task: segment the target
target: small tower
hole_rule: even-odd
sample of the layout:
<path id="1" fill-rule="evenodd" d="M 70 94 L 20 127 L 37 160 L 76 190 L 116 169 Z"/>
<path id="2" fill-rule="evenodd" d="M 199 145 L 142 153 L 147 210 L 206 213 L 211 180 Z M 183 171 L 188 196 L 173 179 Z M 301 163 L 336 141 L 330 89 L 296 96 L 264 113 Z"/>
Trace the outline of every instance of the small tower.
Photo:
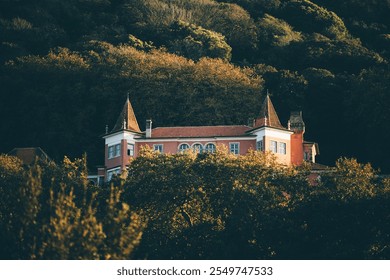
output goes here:
<path id="1" fill-rule="evenodd" d="M 258 117 L 256 118 L 254 127 L 258 127 L 265 126 L 277 128 L 284 128 L 281 124 L 279 120 L 278 116 L 270 98 L 269 94 L 267 93 L 263 103 Z"/>
<path id="2" fill-rule="evenodd" d="M 292 132 L 281 125 L 279 118 L 274 107 L 270 98 L 268 92 L 262 104 L 260 112 L 254 123 L 254 128 L 250 131 L 252 135 L 256 135 L 256 149 L 262 151 L 269 151 L 273 153 L 279 162 L 287 165 L 291 164 L 291 152 L 290 154 L 291 147 L 290 145 Z"/>
<path id="3" fill-rule="evenodd" d="M 127 99 L 120 114 L 114 127 L 111 132 L 112 133 L 116 131 L 123 130 L 127 130 L 139 133 L 141 133 L 140 129 L 131 104 L 129 99 L 129 95 L 127 95 Z"/>
<path id="4" fill-rule="evenodd" d="M 289 130 L 293 131 L 295 133 L 291 135 L 291 163 L 295 165 L 299 165 L 303 163 L 304 154 L 303 147 L 303 137 L 305 130 L 305 124 L 302 117 L 302 111 L 294 111 L 290 113 L 290 118 L 288 122 L 288 126 Z"/>
<path id="5" fill-rule="evenodd" d="M 132 106 L 128 95 L 126 101 L 113 129 L 103 137 L 105 140 L 105 155 L 106 181 L 109 181 L 114 174 L 121 174 L 129 163 L 132 157 L 136 156 L 136 137 L 143 135 L 140 129 Z"/>

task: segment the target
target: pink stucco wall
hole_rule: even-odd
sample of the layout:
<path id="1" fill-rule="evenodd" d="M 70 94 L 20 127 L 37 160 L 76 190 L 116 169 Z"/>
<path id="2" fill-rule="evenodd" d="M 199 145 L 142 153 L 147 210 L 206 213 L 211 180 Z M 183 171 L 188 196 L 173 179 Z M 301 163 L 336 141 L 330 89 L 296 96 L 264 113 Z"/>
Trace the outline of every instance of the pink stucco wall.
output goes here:
<path id="1" fill-rule="evenodd" d="M 124 169 L 125 167 L 129 162 L 130 156 L 127 155 L 127 143 L 126 139 L 122 139 L 121 142 L 121 152 L 120 156 L 115 157 L 110 159 L 108 157 L 108 145 L 105 145 L 105 165 L 107 169 L 111 169 L 117 167 L 121 167 L 121 169 Z"/>
<path id="2" fill-rule="evenodd" d="M 193 141 L 195 140 L 187 141 L 184 140 L 180 141 L 175 140 L 163 142 L 164 141 L 158 142 L 155 141 L 138 143 L 137 148 L 138 153 L 142 146 L 146 146 L 152 147 L 156 144 L 163 144 L 163 152 L 169 154 L 176 154 L 178 151 L 179 145 L 185 143 L 189 145 L 190 147 L 194 144 L 198 143 L 204 146 L 209 143 L 213 143 L 217 146 L 222 145 L 229 147 L 229 143 L 239 143 L 240 149 L 240 154 L 243 155 L 247 153 L 251 149 L 255 149 L 256 145 L 256 141 L 254 139 L 244 140 L 238 139 L 240 140 L 229 140 L 207 141 Z"/>

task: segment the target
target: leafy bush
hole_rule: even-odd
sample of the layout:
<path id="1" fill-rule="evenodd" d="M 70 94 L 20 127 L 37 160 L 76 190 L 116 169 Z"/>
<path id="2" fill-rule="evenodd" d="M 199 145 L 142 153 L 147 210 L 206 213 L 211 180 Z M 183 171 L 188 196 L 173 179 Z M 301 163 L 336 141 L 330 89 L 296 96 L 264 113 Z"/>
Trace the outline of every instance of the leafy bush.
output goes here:
<path id="1" fill-rule="evenodd" d="M 119 187 L 112 186 L 108 197 L 99 195 L 103 190 L 94 188 L 88 184 L 85 161 L 77 160 L 73 162 L 66 158 L 60 166 L 50 162 L 37 162 L 32 166 L 23 166 L 17 158 L 1 155 L 0 160 L 0 215 L 1 259 L 126 259 L 130 258 L 135 247 L 139 244 L 145 224 L 140 215 L 130 210 L 129 206 L 121 201 L 121 191 Z"/>

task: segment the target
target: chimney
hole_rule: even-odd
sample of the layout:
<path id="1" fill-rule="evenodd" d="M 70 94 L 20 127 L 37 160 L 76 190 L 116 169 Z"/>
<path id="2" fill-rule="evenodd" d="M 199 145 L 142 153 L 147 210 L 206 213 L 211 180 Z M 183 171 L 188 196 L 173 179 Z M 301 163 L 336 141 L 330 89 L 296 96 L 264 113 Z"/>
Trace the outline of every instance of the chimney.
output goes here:
<path id="1" fill-rule="evenodd" d="M 289 129 L 293 131 L 295 133 L 304 133 L 305 131 L 305 124 L 302 117 L 302 111 L 292 111 L 290 115 L 290 118 L 288 122 Z"/>
<path id="2" fill-rule="evenodd" d="M 152 120 L 150 119 L 148 120 L 146 120 L 146 138 L 151 138 L 152 136 Z"/>
<path id="3" fill-rule="evenodd" d="M 304 154 L 303 143 L 303 135 L 305 131 L 305 124 L 304 124 L 301 111 L 292 111 L 288 123 L 289 130 L 293 131 L 295 133 L 291 135 L 291 140 L 290 144 L 291 150 L 291 163 L 295 165 L 301 165 L 303 161 Z"/>
<path id="4" fill-rule="evenodd" d="M 248 126 L 251 127 L 255 127 L 255 118 L 249 118 L 248 121 Z"/>

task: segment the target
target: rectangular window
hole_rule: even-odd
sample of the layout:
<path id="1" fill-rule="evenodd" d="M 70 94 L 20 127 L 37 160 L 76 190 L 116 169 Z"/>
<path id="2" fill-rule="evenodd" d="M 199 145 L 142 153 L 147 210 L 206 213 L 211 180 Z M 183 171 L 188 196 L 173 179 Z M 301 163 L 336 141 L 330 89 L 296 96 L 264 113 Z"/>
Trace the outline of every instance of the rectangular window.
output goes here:
<path id="1" fill-rule="evenodd" d="M 114 146 L 109 146 L 108 149 L 108 157 L 109 159 L 114 157 Z"/>
<path id="2" fill-rule="evenodd" d="M 121 152 L 120 154 L 121 146 L 121 144 L 117 144 L 116 146 L 115 144 L 115 152 L 114 156 L 116 157 L 120 156 Z"/>
<path id="3" fill-rule="evenodd" d="M 157 152 L 163 153 L 163 144 L 154 144 L 153 147 L 154 151 L 159 151 Z"/>
<path id="4" fill-rule="evenodd" d="M 282 142 L 279 142 L 278 145 L 278 153 L 282 154 L 286 154 L 286 143 Z"/>
<path id="5" fill-rule="evenodd" d="M 110 146 L 108 148 L 108 157 L 109 159 L 120 156 L 121 154 L 121 144 L 118 144 Z"/>
<path id="6" fill-rule="evenodd" d="M 113 174 L 113 173 L 114 172 L 110 171 L 108 172 L 107 173 L 107 181 L 111 181 Z"/>
<path id="7" fill-rule="evenodd" d="M 237 155 L 240 153 L 239 148 L 239 143 L 229 143 L 230 152 Z"/>
<path id="8" fill-rule="evenodd" d="M 127 155 L 133 157 L 134 155 L 134 144 L 128 144 L 128 146 Z"/>
<path id="9" fill-rule="evenodd" d="M 263 151 L 263 140 L 260 140 L 256 142 L 256 150 L 259 151 Z"/>
<path id="10" fill-rule="evenodd" d="M 114 175 L 118 175 L 120 174 L 120 170 L 119 168 L 117 169 L 111 170 L 107 172 L 107 181 L 111 181 L 111 180 Z"/>
<path id="11" fill-rule="evenodd" d="M 277 142 L 272 140 L 270 142 L 270 151 L 274 153 L 277 153 Z"/>

